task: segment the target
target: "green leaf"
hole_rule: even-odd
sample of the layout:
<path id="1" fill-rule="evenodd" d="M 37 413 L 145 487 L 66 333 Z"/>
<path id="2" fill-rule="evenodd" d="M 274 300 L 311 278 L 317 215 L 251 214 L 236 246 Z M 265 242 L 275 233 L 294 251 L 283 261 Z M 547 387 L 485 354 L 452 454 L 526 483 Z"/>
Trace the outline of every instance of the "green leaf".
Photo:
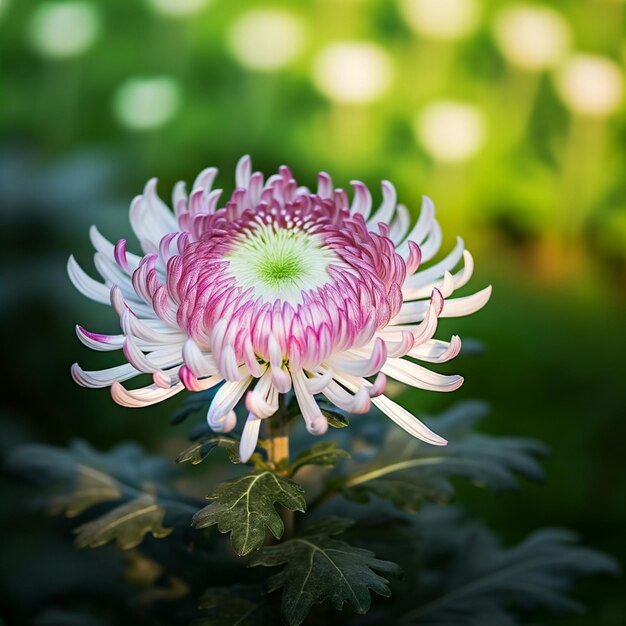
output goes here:
<path id="1" fill-rule="evenodd" d="M 394 429 L 390 431 L 383 449 L 374 462 L 343 482 L 344 493 L 348 498 L 361 502 L 368 501 L 370 495 L 375 495 L 389 500 L 402 511 L 416 511 L 425 499 L 438 502 L 448 500 L 453 493 L 449 479 L 453 477 L 465 477 L 477 484 L 496 490 L 515 489 L 518 485 L 516 472 L 538 481 L 544 475 L 536 458 L 546 452 L 543 444 L 530 439 L 495 437 L 471 432 L 471 427 L 486 414 L 485 404 L 475 402 L 463 402 L 431 422 L 434 429 L 449 439 L 448 447 L 431 446 L 416 439 L 408 438 L 405 433 Z"/>
<path id="2" fill-rule="evenodd" d="M 19 446 L 10 453 L 7 460 L 7 468 L 45 486 L 46 494 L 45 501 L 53 513 L 64 513 L 70 517 L 80 515 L 93 505 L 120 500 L 133 500 L 147 493 L 155 494 L 159 502 L 172 516 L 182 520 L 187 524 L 189 517 L 198 509 L 195 500 L 177 492 L 173 487 L 174 468 L 168 460 L 146 454 L 138 445 L 124 442 L 107 452 L 99 452 L 83 441 L 74 441 L 68 449 L 40 444 L 27 444 Z"/>
<path id="3" fill-rule="evenodd" d="M 314 446 L 298 455 L 289 467 L 288 473 L 291 477 L 301 468 L 306 465 L 316 465 L 329 468 L 335 466 L 338 460 L 343 459 L 350 459 L 349 453 L 337 447 L 336 441 L 326 441 L 315 444 Z"/>
<path id="4" fill-rule="evenodd" d="M 426 500 L 443 504 L 449 500 L 453 492 L 452 486 L 444 480 L 429 477 L 425 475 L 416 480 L 410 473 L 374 479 L 366 483 L 351 487 L 346 490 L 345 495 L 354 502 L 367 503 L 372 495 L 388 500 L 400 511 L 411 513 L 418 511 Z"/>
<path id="5" fill-rule="evenodd" d="M 201 463 L 214 449 L 218 447 L 226 449 L 229 459 L 234 463 L 240 463 L 238 448 L 239 442 L 235 439 L 224 436 L 213 436 L 208 438 L 203 438 L 196 441 L 179 455 L 176 460 L 177 463 L 191 462 L 193 465 Z"/>
<path id="6" fill-rule="evenodd" d="M 390 594 L 388 580 L 376 572 L 392 577 L 398 576 L 401 572 L 396 564 L 378 559 L 371 551 L 353 547 L 345 542 L 332 538 L 352 525 L 352 521 L 339 518 L 327 518 L 308 528 L 300 536 L 277 545 L 264 547 L 251 558 L 250 566 L 276 566 L 285 564 L 284 570 L 269 579 L 269 590 L 273 591 L 283 587 L 282 611 L 287 623 L 293 626 L 303 623 L 314 604 L 329 601 L 338 611 L 347 603 L 356 613 L 363 614 L 369 610 L 371 603 L 370 590 L 388 598 Z"/>
<path id="7" fill-rule="evenodd" d="M 327 409 L 321 409 L 322 414 L 326 417 L 329 425 L 334 428 L 343 428 L 349 426 L 349 421 L 347 416 L 339 412 Z"/>
<path id="8" fill-rule="evenodd" d="M 441 571 L 441 558 L 437 559 L 438 578 L 418 591 L 410 609 L 398 619 L 398 624 L 415 624 L 421 626 L 495 626 L 516 622 L 500 618 L 512 606 L 528 609 L 550 609 L 557 612 L 581 610 L 580 605 L 565 594 L 580 574 L 615 573 L 619 569 L 615 561 L 596 551 L 576 545 L 576 536 L 568 531 L 557 529 L 546 529 L 535 532 L 520 545 L 507 549 L 501 549 L 490 533 L 480 529 L 472 532 L 463 544 L 447 570 Z"/>
<path id="9" fill-rule="evenodd" d="M 163 538 L 169 535 L 173 529 L 162 527 L 165 510 L 158 505 L 154 497 L 147 494 L 136 499 L 116 507 L 104 515 L 75 529 L 76 536 L 75 543 L 79 548 L 87 547 L 98 547 L 115 539 L 119 548 L 126 550 L 135 547 L 141 543 L 146 533 L 151 532 L 154 537 Z"/>
<path id="10" fill-rule="evenodd" d="M 122 492 L 118 483 L 109 475 L 84 465 L 78 465 L 72 489 L 50 497 L 48 506 L 50 513 L 55 515 L 63 513 L 70 518 L 76 517 L 92 506 L 105 502 L 119 500 L 122 496 Z"/>
<path id="11" fill-rule="evenodd" d="M 224 482 L 209 494 L 207 498 L 214 501 L 195 515 L 192 521 L 193 526 L 201 528 L 217 524 L 220 532 L 225 533 L 230 532 L 233 548 L 239 556 L 247 555 L 263 545 L 267 528 L 277 539 L 281 537 L 284 530 L 284 524 L 274 505 L 278 503 L 290 510 L 304 512 L 306 505 L 302 488 L 290 479 L 279 476 L 270 471 L 249 473 L 230 481 Z"/>

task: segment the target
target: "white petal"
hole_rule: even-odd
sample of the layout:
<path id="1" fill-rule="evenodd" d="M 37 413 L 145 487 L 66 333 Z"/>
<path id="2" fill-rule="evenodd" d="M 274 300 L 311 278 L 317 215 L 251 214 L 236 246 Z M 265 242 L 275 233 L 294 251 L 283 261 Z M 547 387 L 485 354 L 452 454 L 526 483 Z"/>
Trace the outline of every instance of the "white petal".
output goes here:
<path id="1" fill-rule="evenodd" d="M 390 221 L 396 206 L 397 198 L 397 193 L 393 184 L 388 181 L 382 181 L 383 200 L 379 208 L 366 223 L 369 230 L 373 230 L 379 223 L 389 224 Z"/>
<path id="2" fill-rule="evenodd" d="M 328 368 L 325 373 L 319 376 L 314 376 L 306 380 L 307 389 L 314 395 L 322 392 L 325 387 L 330 383 L 333 377 L 333 370 L 330 368 Z"/>
<path id="3" fill-rule="evenodd" d="M 435 433 L 419 420 L 405 409 L 385 396 L 382 395 L 372 399 L 372 403 L 400 427 L 410 434 L 424 441 L 433 445 L 447 445 L 448 441 Z"/>
<path id="4" fill-rule="evenodd" d="M 85 387 L 96 388 L 108 387 L 117 381 L 124 381 L 139 375 L 141 372 L 128 363 L 110 368 L 101 370 L 91 371 L 85 371 L 76 363 L 71 366 L 71 374 L 74 381 L 78 384 Z"/>
<path id="5" fill-rule="evenodd" d="M 403 258 L 407 258 L 409 250 L 408 245 L 408 241 L 413 241 L 421 245 L 430 231 L 435 220 L 435 209 L 434 204 L 428 196 L 422 196 L 422 203 L 419 217 L 415 225 L 403 243 L 398 247 L 397 251 Z"/>
<path id="6" fill-rule="evenodd" d="M 71 281 L 78 291 L 90 299 L 105 304 L 109 304 L 110 300 L 109 292 L 110 288 L 87 275 L 77 262 L 72 254 L 68 259 L 67 268 L 68 274 Z"/>
<path id="7" fill-rule="evenodd" d="M 432 431 L 414 416 L 405 409 L 384 395 L 380 395 L 372 398 L 371 402 L 393 421 L 410 434 L 422 440 L 434 445 L 447 445 L 447 441 Z M 358 383 L 352 378 L 340 381 L 348 388 L 353 391 L 358 388 Z"/>
<path id="8" fill-rule="evenodd" d="M 306 378 L 302 370 L 291 372 L 291 377 L 293 381 L 293 386 L 297 401 L 302 415 L 306 423 L 307 430 L 312 434 L 317 435 L 323 434 L 328 429 L 328 423 L 326 419 L 322 414 L 312 394 L 307 390 L 306 383 Z"/>
<path id="9" fill-rule="evenodd" d="M 421 269 L 415 274 L 407 278 L 403 286 L 403 293 L 405 289 L 416 289 L 429 284 L 436 280 L 440 279 L 445 271 L 451 271 L 460 261 L 463 255 L 464 247 L 464 241 L 459 237 L 457 237 L 457 242 L 454 248 L 445 258 L 434 265 L 426 269 Z"/>
<path id="10" fill-rule="evenodd" d="M 146 253 L 158 252 L 158 244 L 165 235 L 179 230 L 176 220 L 173 214 L 158 196 L 156 192 L 156 179 L 153 178 L 146 184 L 143 195 L 136 197 L 131 206 L 129 214 L 131 226 Z"/>
<path id="11" fill-rule="evenodd" d="M 244 155 L 246 156 L 241 157 L 236 167 L 236 188 L 247 188 L 250 182 L 251 174 L 251 159 L 249 155 Z"/>
<path id="12" fill-rule="evenodd" d="M 455 317 L 459 317 L 471 314 L 481 309 L 488 301 L 492 292 L 492 286 L 488 287 L 470 296 L 460 298 L 445 300 L 441 316 L 446 318 Z"/>
<path id="13" fill-rule="evenodd" d="M 248 461 L 254 452 L 258 441 L 261 420 L 250 412 L 243 429 L 239 449 L 239 454 L 241 462 L 244 463 Z"/>
<path id="14" fill-rule="evenodd" d="M 408 352 L 408 356 L 427 362 L 440 363 L 446 362 L 456 357 L 459 353 L 461 349 L 461 341 L 459 336 L 454 335 L 449 343 L 437 340 L 431 340 L 424 342 L 420 345 L 413 348 Z"/>
<path id="15" fill-rule="evenodd" d="M 350 211 L 351 214 L 361 214 L 366 221 L 370 214 L 372 206 L 372 197 L 367 186 L 363 183 L 359 181 L 350 181 L 354 189 L 354 196 Z"/>
<path id="16" fill-rule="evenodd" d="M 131 336 L 127 336 L 124 345 L 124 353 L 131 364 L 139 370 L 146 373 L 153 373 L 157 371 L 178 366 L 182 363 L 182 354 L 181 345 L 168 346 L 145 354 Z"/>
<path id="17" fill-rule="evenodd" d="M 400 330 L 407 330 L 411 326 L 401 326 L 404 324 L 414 324 L 421 321 L 422 323 L 411 329 L 413 333 L 416 346 L 431 338 L 434 334 L 437 328 L 438 318 L 438 307 L 444 303 L 439 292 L 434 291 L 430 302 L 426 301 L 404 303 L 401 308 L 400 312 L 391 320 L 389 326 L 379 331 L 379 334 L 387 339 L 393 339 L 398 340 L 400 337 L 394 333 Z"/>
<path id="18" fill-rule="evenodd" d="M 343 389 L 340 385 L 333 381 L 322 391 L 323 395 L 334 405 L 347 412 L 357 414 L 363 414 L 369 412 L 371 405 L 371 401 L 369 393 L 364 384 L 356 388 L 356 392 L 352 394 Z M 343 382 L 345 375 L 336 377 L 338 381 Z"/>
<path id="19" fill-rule="evenodd" d="M 428 234 L 428 237 L 424 243 L 420 247 L 422 253 L 421 262 L 424 263 L 433 258 L 438 252 L 442 242 L 442 231 L 441 227 L 437 221 L 433 221 L 431 228 Z"/>
<path id="20" fill-rule="evenodd" d="M 197 189 L 201 189 L 207 193 L 210 192 L 213 183 L 217 175 L 218 171 L 215 167 L 209 167 L 200 172 L 194 181 L 192 187 L 192 192 Z"/>
<path id="21" fill-rule="evenodd" d="M 218 391 L 212 401 L 207 414 L 207 421 L 212 428 L 224 416 L 234 408 L 243 395 L 249 384 L 252 378 L 251 376 L 242 376 L 241 379 L 235 382 L 227 381 Z"/>
<path id="22" fill-rule="evenodd" d="M 415 300 L 427 297 L 435 287 L 442 291 L 446 290 L 445 283 L 448 272 L 444 270 L 444 277 L 443 279 L 430 282 L 422 287 L 410 288 L 403 287 L 402 292 L 405 301 L 411 300 Z M 451 289 L 447 295 L 459 289 L 467 283 L 473 274 L 474 265 L 472 255 L 467 251 L 463 251 L 464 264 L 463 268 L 452 277 Z M 420 273 L 418 272 L 415 276 L 419 277 Z"/>
<path id="23" fill-rule="evenodd" d="M 398 204 L 396 208 L 396 216 L 390 226 L 390 231 L 389 236 L 396 246 L 397 244 L 405 239 L 410 223 L 410 215 L 408 210 L 404 204 Z"/>
<path id="24" fill-rule="evenodd" d="M 94 253 L 94 266 L 107 285 L 116 285 L 120 287 L 125 299 L 134 303 L 138 303 L 142 302 L 135 291 L 130 276 L 125 273 L 115 262 L 110 260 L 100 252 Z"/>
<path id="25" fill-rule="evenodd" d="M 121 349 L 123 345 L 125 336 L 123 334 L 115 335 L 109 335 L 94 333 L 88 331 L 79 325 L 76 325 L 75 330 L 80 341 L 86 346 L 97 351 L 111 351 Z"/>
<path id="26" fill-rule="evenodd" d="M 337 371 L 344 371 L 357 376 L 369 376 L 378 372 L 387 357 L 387 350 L 385 342 L 378 337 L 374 342 L 371 350 L 371 354 L 366 356 L 362 352 L 349 350 L 341 353 L 328 359 L 328 363 L 332 365 Z"/>
<path id="27" fill-rule="evenodd" d="M 250 412 L 262 419 L 269 417 L 275 413 L 279 407 L 278 394 L 275 387 L 273 386 L 271 369 L 269 367 L 261 377 L 253 390 L 249 391 L 246 396 L 246 406 Z"/>
<path id="28" fill-rule="evenodd" d="M 124 309 L 120 319 L 122 329 L 126 335 L 131 335 L 139 340 L 137 344 L 141 346 L 143 342 L 161 347 L 176 344 L 182 347 L 187 335 L 182 331 L 171 327 L 167 325 L 161 320 L 157 318 L 153 319 L 141 319 L 131 313 L 128 309 Z"/>
<path id="29" fill-rule="evenodd" d="M 184 389 L 184 385 L 179 383 L 168 389 L 164 389 L 156 385 L 151 385 L 147 387 L 134 390 L 127 390 L 118 382 L 114 382 L 111 388 L 111 394 L 114 401 L 119 404 L 131 408 L 139 408 L 151 405 L 162 401 L 175 395 Z"/>
<path id="30" fill-rule="evenodd" d="M 456 375 L 447 376 L 433 372 L 423 367 L 405 359 L 389 359 L 380 370 L 386 375 L 406 384 L 423 389 L 432 391 L 447 392 L 457 390 L 463 383 L 463 377 Z"/>
<path id="31" fill-rule="evenodd" d="M 109 241 L 100 233 L 95 225 L 91 225 L 89 232 L 89 236 L 94 248 L 108 259 L 116 264 L 114 251 L 115 247 L 114 244 Z M 142 258 L 132 253 L 126 252 L 126 257 L 128 264 L 130 274 L 137 267 L 141 259 Z"/>
<path id="32" fill-rule="evenodd" d="M 231 411 L 222 416 L 215 418 L 215 420 L 209 423 L 210 427 L 214 432 L 223 433 L 232 431 L 236 427 L 237 417 L 235 411 L 231 410 Z"/>
<path id="33" fill-rule="evenodd" d="M 217 365 L 212 355 L 203 353 L 199 347 L 193 339 L 189 338 L 184 343 L 182 352 L 184 361 L 193 373 L 199 376 L 208 376 L 216 374 L 218 371 Z"/>

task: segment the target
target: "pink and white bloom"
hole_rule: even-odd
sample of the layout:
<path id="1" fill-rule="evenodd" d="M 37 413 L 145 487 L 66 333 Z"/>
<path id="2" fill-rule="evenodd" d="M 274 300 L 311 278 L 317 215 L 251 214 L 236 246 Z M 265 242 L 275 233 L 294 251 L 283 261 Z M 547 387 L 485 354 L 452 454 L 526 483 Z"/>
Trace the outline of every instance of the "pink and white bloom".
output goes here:
<path id="1" fill-rule="evenodd" d="M 227 432 L 236 426 L 235 407 L 243 397 L 249 413 L 243 431 L 240 454 L 247 461 L 256 446 L 261 422 L 279 410 L 279 395 L 293 391 L 309 432 L 319 435 L 329 428 L 315 398 L 319 394 L 349 413 L 367 413 L 373 404 L 409 433 L 433 445 L 446 445 L 446 441 L 385 395 L 386 376 L 425 390 L 453 391 L 464 382 L 461 376 L 436 374 L 415 362 L 443 363 L 457 356 L 462 344 L 456 334 L 448 341 L 433 339 L 439 318 L 464 316 L 480 309 L 490 297 L 490 286 L 470 296 L 451 298 L 453 292 L 469 282 L 474 264 L 461 239 L 447 257 L 425 269 L 420 267 L 434 257 L 441 245 L 441 231 L 431 199 L 424 197 L 420 216 L 413 226 L 406 206 L 398 204 L 393 184 L 382 182 L 382 204 L 372 212 L 372 197 L 366 185 L 354 180 L 352 201 L 344 190 L 334 188 L 330 175 L 319 173 L 316 193 L 298 184 L 287 166 L 266 180 L 260 172 L 252 172 L 250 158 L 243 157 L 236 168 L 236 191 L 221 205 L 222 190 L 211 188 L 218 170 L 209 167 L 197 177 L 188 195 L 182 182 L 173 189 L 173 213 L 158 196 L 154 178 L 130 206 L 130 222 L 143 250 L 141 257 L 127 252 L 125 239 L 112 244 L 92 226 L 90 234 L 95 250 L 95 266 L 103 281 L 94 280 L 70 257 L 67 271 L 76 288 L 92 300 L 111 305 L 120 318 L 121 334 L 113 335 L 94 333 L 77 326 L 78 337 L 86 346 L 99 351 L 123 350 L 127 363 L 108 369 L 88 372 L 75 363 L 71 373 L 76 383 L 88 387 L 111 387 L 112 399 L 127 407 L 143 407 L 165 400 L 185 389 L 201 392 L 222 383 L 208 410 L 208 423 L 214 431 Z M 153 381 L 149 386 L 129 390 L 122 383 L 142 374 L 151 374 Z"/>

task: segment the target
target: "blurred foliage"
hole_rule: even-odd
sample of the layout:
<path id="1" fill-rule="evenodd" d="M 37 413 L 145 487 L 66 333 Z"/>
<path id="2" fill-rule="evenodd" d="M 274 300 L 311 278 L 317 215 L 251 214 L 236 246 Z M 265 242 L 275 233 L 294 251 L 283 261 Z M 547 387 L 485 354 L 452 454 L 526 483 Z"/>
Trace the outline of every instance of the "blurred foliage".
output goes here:
<path id="1" fill-rule="evenodd" d="M 426 502 L 419 514 L 400 516 L 386 501 L 390 496 L 383 489 L 375 492 L 379 499 L 359 498 L 359 506 L 339 498 L 335 487 L 364 477 L 347 466 L 345 478 L 328 460 L 338 456 L 334 442 L 322 442 L 300 454 L 293 466 L 314 468 L 313 485 L 303 486 L 268 469 L 241 474 L 241 463 L 231 465 L 240 475 L 219 485 L 207 496 L 212 502 L 207 507 L 176 484 L 181 469 L 126 443 L 104 454 L 79 441 L 68 448 L 28 444 L 16 447 L 8 456 L 6 470 L 41 485 L 31 503 L 82 521 L 75 531 L 77 548 L 97 548 L 95 555 L 107 555 L 106 574 L 118 589 L 92 589 L 70 580 L 41 579 L 35 593 L 21 577 L 12 582 L 19 595 L 29 599 L 27 607 L 9 606 L 19 624 L 78 622 L 83 616 L 96 615 L 85 623 L 216 626 L 277 624 L 281 614 L 286 624 L 328 624 L 330 606 L 339 611 L 332 623 L 354 623 L 353 614 L 368 614 L 363 623 L 379 623 L 382 615 L 394 623 L 473 624 L 478 617 L 517 625 L 517 610 L 548 609 L 559 612 L 580 610 L 580 604 L 567 595 L 580 575 L 617 572 L 615 560 L 592 549 L 580 547 L 571 531 L 538 530 L 519 546 L 502 550 L 491 532 L 480 524 L 467 522 L 457 510 L 447 507 L 430 508 Z M 513 449 L 514 462 L 496 455 L 490 462 L 489 476 L 506 477 L 507 487 L 516 484 L 513 471 L 535 476 L 539 472 L 533 456 L 539 448 L 526 440 L 492 438 L 493 447 Z M 467 432 L 478 417 L 475 404 L 465 403 L 430 423 L 435 428 L 445 427 L 453 446 L 464 447 L 482 439 Z M 396 427 L 364 414 L 355 428 L 354 454 L 362 436 L 380 440 Z M 448 481 L 457 475 L 483 481 L 486 473 L 480 464 L 440 465 L 439 480 Z M 278 543 L 266 544 L 266 528 L 278 539 L 286 528 L 274 505 L 315 515 L 294 517 L 293 533 Z M 409 513 L 417 509 L 417 492 L 427 501 L 429 475 L 413 475 L 412 507 L 398 507 Z M 396 450 L 397 465 L 411 463 L 428 444 L 418 443 Z M 10 510 L 7 516 L 20 524 L 39 513 Z M 95 556 L 84 561 L 87 568 L 103 569 L 103 562 Z M 37 552 L 20 556 L 36 568 L 41 558 Z M 205 529 L 217 523 L 220 533 L 231 532 L 230 541 Z M 371 591 L 390 600 L 372 607 Z M 334 471 L 333 478 L 324 484 L 323 474 Z M 55 559 L 47 576 L 63 563 Z M 229 542 L 237 555 L 251 558 L 234 560 Z M 63 493 L 65 507 L 59 507 L 58 493 Z M 315 486 L 322 484 L 322 494 L 315 496 Z M 56 530 L 58 540 L 69 536 Z M 497 481 L 486 486 L 503 486 Z"/>
<path id="2" fill-rule="evenodd" d="M 318 169 L 330 170 L 339 186 L 358 178 L 375 187 L 383 177 L 397 184 L 400 199 L 415 213 L 422 192 L 434 197 L 448 246 L 462 233 L 477 260 L 477 283 L 494 283 L 494 297 L 487 308 L 471 319 L 441 324 L 443 330 L 481 339 L 488 351 L 479 359 L 470 354 L 457 364 L 468 381 L 458 396 L 487 398 L 495 408 L 482 427 L 491 433 L 544 439 L 553 452 L 547 461 L 547 487 L 528 486 L 523 499 L 504 493 L 493 499 L 457 486 L 471 509 L 496 526 L 508 542 L 518 541 L 539 525 L 573 526 L 593 545 L 626 560 L 623 501 L 626 472 L 622 451 L 626 334 L 624 330 L 626 271 L 626 117 L 623 103 L 601 117 L 585 115 L 564 101 L 557 87 L 562 64 L 576 51 L 600 55 L 615 62 L 623 76 L 625 4 L 618 0 L 561 0 L 547 4 L 564 19 L 571 43 L 566 57 L 546 71 L 530 71 L 510 62 L 495 35 L 496 21 L 510 1 L 476 0 L 480 17 L 466 36 L 443 40 L 412 29 L 400 1 L 390 0 L 255 0 L 198 2 L 199 12 L 174 18 L 154 9 L 172 4 L 164 0 L 85 0 L 96 26 L 91 40 L 61 32 L 61 49 L 88 44 L 68 56 L 51 56 L 42 45 L 41 9 L 60 0 L 0 0 L 0 211 L 1 217 L 0 314 L 5 360 L 1 450 L 31 439 L 60 444 L 80 435 L 104 449 L 130 437 L 174 459 L 185 444 L 179 429 L 172 438 L 166 418 L 175 403 L 135 413 L 113 405 L 106 392 L 75 389 L 68 374 L 69 364 L 88 355 L 74 338 L 73 323 L 94 319 L 94 327 L 116 332 L 114 320 L 105 307 L 85 302 L 70 286 L 63 267 L 71 251 L 83 262 L 91 253 L 86 230 L 94 222 L 111 239 L 130 235 L 126 208 L 148 178 L 158 175 L 163 198 L 179 178 L 189 181 L 208 164 L 222 167 L 221 185 L 230 189 L 234 162 L 246 152 L 267 175 L 284 161 L 304 183 L 311 184 Z M 85 558 L 68 552 L 38 519 L 25 526 L 10 519 L 8 509 L 0 517 L 14 540 L 0 548 L 2 586 L 0 602 L 16 612 L 31 610 L 32 596 L 17 590 L 17 580 L 41 580 L 32 568 L 34 554 L 45 549 L 50 573 L 60 554 L 68 564 L 56 581 L 118 594 L 111 560 L 96 573 Z M 358 40 L 378 45 L 390 60 L 389 84 L 376 100 L 350 104 L 330 99 L 318 88 L 315 70 L 321 53 L 333 42 Z M 234 51 L 233 33 L 241 18 L 253 10 L 284 10 L 300 24 L 300 50 L 274 71 L 255 70 Z M 427 105 L 443 100 L 469 104 L 483 121 L 485 134 L 478 151 L 459 163 L 441 161 L 414 128 Z M 621 626 L 626 620 L 622 581 L 586 582 L 581 591 L 591 613 L 578 617 L 555 618 L 546 623 L 563 626 Z M 142 103 L 127 104 L 138 79 L 159 79 L 161 121 L 149 101 L 144 120 L 159 122 L 148 129 L 135 127 Z M 77 606 L 73 619 L 62 607 L 39 617 L 43 624 L 103 623 L 107 617 Z M 445 407 L 450 398 L 398 390 L 402 403 L 420 413 Z M 219 468 L 209 456 L 206 476 L 187 479 L 200 499 Z M 6 501 L 22 502 L 23 491 L 6 481 L 1 488 Z M 58 493 L 57 507 L 73 507 L 77 515 L 91 500 L 71 504 Z M 111 485 L 86 482 L 84 488 L 113 496 Z M 362 453 L 352 452 L 355 460 L 367 460 L 368 442 L 364 435 Z M 117 364 L 113 355 L 100 355 L 101 366 Z M 267 49 L 280 39 L 265 37 Z M 96 600 L 86 590 L 85 605 Z"/>

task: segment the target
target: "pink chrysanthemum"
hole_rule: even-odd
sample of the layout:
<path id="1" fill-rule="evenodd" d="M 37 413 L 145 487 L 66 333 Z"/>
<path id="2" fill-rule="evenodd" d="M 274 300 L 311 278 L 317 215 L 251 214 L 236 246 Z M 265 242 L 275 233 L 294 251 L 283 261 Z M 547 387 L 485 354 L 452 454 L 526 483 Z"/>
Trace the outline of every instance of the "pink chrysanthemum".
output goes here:
<path id="1" fill-rule="evenodd" d="M 87 347 L 104 351 L 122 349 L 128 363 L 101 371 L 85 371 L 76 364 L 72 367 L 73 380 L 86 387 L 110 387 L 113 399 L 124 406 L 143 407 L 164 400 L 183 390 L 202 391 L 223 383 L 208 409 L 208 423 L 214 431 L 226 432 L 236 427 L 235 405 L 244 397 L 249 414 L 242 434 L 241 457 L 247 461 L 256 446 L 261 421 L 277 412 L 280 395 L 293 389 L 307 428 L 313 434 L 323 434 L 329 426 L 314 397 L 319 393 L 348 413 L 366 413 L 373 404 L 412 435 L 438 446 L 447 442 L 383 394 L 387 376 L 412 386 L 435 391 L 453 391 L 463 383 L 462 377 L 435 374 L 414 361 L 445 362 L 457 356 L 462 343 L 456 334 L 449 342 L 433 339 L 439 317 L 465 316 L 481 308 L 491 295 L 489 287 L 471 296 L 448 299 L 472 275 L 473 261 L 460 239 L 449 256 L 419 273 L 417 268 L 434 257 L 441 244 L 441 232 L 431 199 L 424 197 L 420 217 L 411 229 L 409 211 L 397 201 L 393 184 L 382 182 L 383 203 L 371 216 L 372 198 L 366 185 L 355 181 L 352 203 L 344 190 L 334 189 L 330 176 L 319 173 L 317 193 L 298 185 L 287 166 L 266 181 L 260 172 L 252 173 L 250 158 L 244 157 L 237 166 L 235 191 L 222 208 L 218 205 L 222 191 L 211 187 L 218 171 L 212 167 L 199 174 L 188 197 L 183 182 L 176 185 L 173 196 L 175 216 L 156 194 L 156 180 L 151 180 L 130 207 L 130 222 L 143 250 L 143 257 L 127 253 L 125 239 L 111 245 L 93 226 L 89 235 L 96 250 L 95 266 L 105 283 L 90 278 L 71 256 L 67 267 L 72 282 L 87 298 L 112 305 L 121 320 L 122 335 L 94 334 L 77 325 L 77 335 Z M 143 373 L 152 374 L 154 384 L 138 389 L 126 389 L 121 383 Z M 455 274 L 449 273 L 463 260 L 463 268 Z"/>

